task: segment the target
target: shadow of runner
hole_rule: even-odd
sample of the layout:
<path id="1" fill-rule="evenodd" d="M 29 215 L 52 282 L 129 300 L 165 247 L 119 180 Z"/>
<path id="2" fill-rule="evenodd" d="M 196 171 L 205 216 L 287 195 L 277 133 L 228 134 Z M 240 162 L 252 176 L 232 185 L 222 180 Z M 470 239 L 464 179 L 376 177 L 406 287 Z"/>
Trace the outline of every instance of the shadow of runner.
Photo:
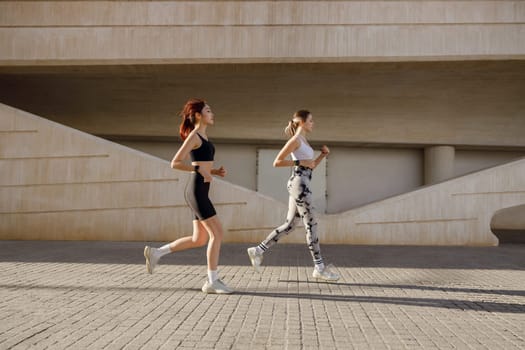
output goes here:
<path id="1" fill-rule="evenodd" d="M 502 295 L 517 296 L 521 296 L 525 297 L 525 290 L 505 290 L 485 289 L 469 288 L 447 287 L 437 287 L 422 285 L 399 285 L 377 284 L 355 283 L 333 282 L 302 281 L 298 280 L 280 280 L 277 282 L 290 283 L 299 283 L 314 284 L 323 283 L 333 285 L 353 287 L 364 287 L 386 289 L 384 288 L 397 289 L 422 290 L 431 291 L 437 291 L 461 293 L 486 294 Z"/>
<path id="2" fill-rule="evenodd" d="M 236 289 L 233 295 L 220 295 L 221 298 L 248 296 L 270 298 L 303 299 L 337 302 L 371 303 L 415 306 L 490 312 L 509 313 L 525 313 L 525 304 L 515 303 L 496 302 L 483 300 L 477 301 L 457 299 L 429 298 L 418 298 L 375 296 L 358 296 L 310 293 L 282 292 L 261 292 Z M 29 285 L 19 284 L 1 284 L 0 289 L 17 291 L 24 290 L 38 290 L 88 292 L 106 292 L 139 293 L 143 292 L 148 293 L 155 292 L 172 294 L 182 290 L 191 291 L 206 296 L 199 288 L 155 287 L 150 286 L 138 287 L 110 286 L 89 286 L 67 285 L 45 285 L 33 284 Z M 386 286 L 379 285 L 381 288 Z"/>
<path id="3" fill-rule="evenodd" d="M 370 303 L 389 304 L 428 307 L 489 312 L 510 313 L 525 313 L 525 304 L 513 303 L 503 303 L 487 301 L 475 301 L 455 299 L 416 298 L 396 297 L 358 296 L 350 296 L 326 294 L 290 293 L 259 292 L 245 291 L 235 291 L 234 295 L 249 296 L 255 296 L 269 298 L 292 298 L 313 300 L 343 302 Z"/>

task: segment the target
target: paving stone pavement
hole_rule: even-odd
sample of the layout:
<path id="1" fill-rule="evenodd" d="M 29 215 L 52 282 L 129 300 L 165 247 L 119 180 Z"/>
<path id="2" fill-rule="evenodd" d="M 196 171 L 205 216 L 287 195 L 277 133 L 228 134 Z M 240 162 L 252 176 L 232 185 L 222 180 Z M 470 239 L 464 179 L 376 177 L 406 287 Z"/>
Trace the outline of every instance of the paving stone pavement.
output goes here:
<path id="1" fill-rule="evenodd" d="M 397 247 L 326 245 L 322 246 L 324 259 L 334 263 L 342 279 L 335 283 L 319 283 L 311 277 L 312 268 L 309 254 L 305 245 L 278 244 L 266 254 L 262 274 L 253 273 L 246 254 L 247 244 L 227 244 L 222 247 L 220 273 L 224 281 L 237 290 L 234 295 L 206 295 L 199 291 L 206 278 L 205 248 L 171 254 L 164 258 L 153 275 L 147 275 L 142 254 L 144 242 L 84 242 L 0 241 L 0 349 L 314 349 L 525 349 L 525 245 L 503 245 L 499 247 Z"/>

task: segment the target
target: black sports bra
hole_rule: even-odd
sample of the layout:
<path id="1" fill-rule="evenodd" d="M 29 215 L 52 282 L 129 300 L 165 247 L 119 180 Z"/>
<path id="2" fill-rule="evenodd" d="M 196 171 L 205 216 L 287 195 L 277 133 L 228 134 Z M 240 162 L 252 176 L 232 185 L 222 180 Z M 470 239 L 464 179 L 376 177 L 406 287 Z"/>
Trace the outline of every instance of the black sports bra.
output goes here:
<path id="1" fill-rule="evenodd" d="M 192 161 L 213 161 L 214 159 L 215 148 L 213 144 L 209 141 L 205 139 L 197 132 L 197 134 L 200 138 L 202 142 L 200 147 L 196 149 L 191 150 L 190 152 L 190 156 Z"/>

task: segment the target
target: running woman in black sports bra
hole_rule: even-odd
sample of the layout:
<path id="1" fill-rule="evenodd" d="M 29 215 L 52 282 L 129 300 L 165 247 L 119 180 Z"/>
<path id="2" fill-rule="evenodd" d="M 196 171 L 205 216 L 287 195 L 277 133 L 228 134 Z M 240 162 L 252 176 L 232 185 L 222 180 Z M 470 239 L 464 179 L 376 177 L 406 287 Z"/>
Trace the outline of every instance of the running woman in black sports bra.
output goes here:
<path id="1" fill-rule="evenodd" d="M 208 277 L 201 291 L 205 293 L 228 294 L 234 292 L 231 288 L 224 284 L 218 276 L 218 266 L 221 242 L 223 237 L 223 230 L 213 205 L 208 196 L 213 174 L 224 178 L 226 171 L 222 166 L 217 169 L 213 168 L 215 148 L 206 135 L 207 125 L 214 125 L 214 115 L 210 107 L 205 101 L 198 99 L 190 99 L 185 105 L 181 113 L 182 121 L 180 128 L 180 137 L 185 141 L 172 160 L 171 167 L 178 170 L 191 172 L 185 192 L 186 201 L 194 213 L 195 217 L 193 224 L 193 235 L 181 238 L 159 248 L 145 247 L 144 252 L 148 272 L 152 273 L 160 258 L 165 255 L 174 252 L 203 246 L 208 243 L 207 255 Z M 191 156 L 191 165 L 184 163 Z"/>

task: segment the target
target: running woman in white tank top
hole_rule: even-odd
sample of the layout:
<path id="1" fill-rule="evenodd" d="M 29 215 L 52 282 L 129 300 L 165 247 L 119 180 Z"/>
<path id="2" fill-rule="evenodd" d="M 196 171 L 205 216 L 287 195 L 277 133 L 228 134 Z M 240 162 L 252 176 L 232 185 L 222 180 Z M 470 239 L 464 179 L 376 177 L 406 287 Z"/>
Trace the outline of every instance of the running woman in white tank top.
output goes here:
<path id="1" fill-rule="evenodd" d="M 312 131 L 314 122 L 311 113 L 306 110 L 297 111 L 285 131 L 290 138 L 277 156 L 273 164 L 276 167 L 293 166 L 293 173 L 288 182 L 287 187 L 289 194 L 289 203 L 288 212 L 285 223 L 272 231 L 265 240 L 257 246 L 248 248 L 247 252 L 254 268 L 258 272 L 263 259 L 263 254 L 283 236 L 291 232 L 301 218 L 306 230 L 306 240 L 314 262 L 313 278 L 331 281 L 339 280 L 339 275 L 332 271 L 331 266 L 325 266 L 321 253 L 317 229 L 317 225 L 312 206 L 312 194 L 310 186 L 313 171 L 316 167 L 330 152 L 327 146 L 323 146 L 320 155 L 314 160 L 314 151 L 306 139 L 306 134 Z M 285 159 L 291 154 L 292 160 Z"/>
<path id="2" fill-rule="evenodd" d="M 304 137 L 299 134 L 296 136 L 300 143 L 300 146 L 295 150 L 291 152 L 292 158 L 294 161 L 299 160 L 309 160 L 313 159 L 314 155 L 314 151 L 310 145 L 309 145 Z"/>

